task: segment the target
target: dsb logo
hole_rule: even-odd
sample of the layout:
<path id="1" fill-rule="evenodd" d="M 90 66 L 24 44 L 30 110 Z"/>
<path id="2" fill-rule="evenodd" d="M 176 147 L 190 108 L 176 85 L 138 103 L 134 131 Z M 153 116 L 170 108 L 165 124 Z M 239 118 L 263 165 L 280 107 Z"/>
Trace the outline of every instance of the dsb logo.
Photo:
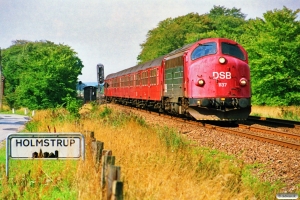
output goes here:
<path id="1" fill-rule="evenodd" d="M 213 72 L 213 79 L 219 79 L 217 78 L 222 79 L 231 79 L 231 72 Z"/>

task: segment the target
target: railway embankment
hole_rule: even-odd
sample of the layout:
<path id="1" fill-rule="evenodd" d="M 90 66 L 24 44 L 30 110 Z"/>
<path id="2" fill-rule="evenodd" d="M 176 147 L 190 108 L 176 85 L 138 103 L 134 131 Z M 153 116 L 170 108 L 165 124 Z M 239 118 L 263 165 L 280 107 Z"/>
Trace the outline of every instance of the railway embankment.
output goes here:
<path id="1" fill-rule="evenodd" d="M 253 174 L 259 177 L 264 181 L 268 181 L 272 183 L 279 181 L 285 185 L 282 189 L 283 192 L 293 192 L 300 191 L 299 185 L 300 181 L 300 171 L 299 162 L 300 164 L 299 150 L 291 149 L 266 142 L 256 140 L 234 135 L 221 131 L 213 129 L 209 129 L 200 126 L 178 121 L 171 118 L 164 118 L 141 111 L 142 110 L 131 109 L 132 112 L 145 118 L 147 122 L 154 125 L 157 124 L 174 128 L 180 133 L 190 140 L 195 141 L 197 146 L 206 147 L 224 152 L 227 154 L 232 155 L 244 161 L 245 163 L 254 165 Z M 269 108 L 262 110 L 262 108 L 255 108 L 254 111 L 258 110 L 264 115 L 264 112 L 269 113 L 266 117 L 280 117 L 283 111 L 280 109 L 270 112 Z M 276 129 L 283 132 L 294 131 L 293 129 L 283 128 L 278 127 L 274 128 L 267 128 L 270 129 Z M 118 107 L 118 109 L 122 109 L 124 107 Z M 244 130 L 245 133 L 248 130 Z"/>

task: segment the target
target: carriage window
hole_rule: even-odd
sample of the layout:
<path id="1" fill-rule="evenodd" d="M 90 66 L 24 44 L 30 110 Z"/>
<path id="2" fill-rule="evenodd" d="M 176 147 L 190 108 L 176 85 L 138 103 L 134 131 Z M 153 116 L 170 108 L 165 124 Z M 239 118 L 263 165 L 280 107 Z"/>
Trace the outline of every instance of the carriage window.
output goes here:
<path id="1" fill-rule="evenodd" d="M 222 53 L 225 54 L 233 56 L 242 60 L 246 60 L 245 56 L 241 49 L 240 50 L 239 46 L 227 43 L 223 43 L 225 42 L 221 43 L 221 45 Z"/>
<path id="2" fill-rule="evenodd" d="M 142 75 L 138 74 L 136 76 L 136 81 L 135 85 L 137 86 L 140 85 L 140 80 L 141 76 Z"/>
<path id="3" fill-rule="evenodd" d="M 152 69 L 150 72 L 150 85 L 156 85 L 157 83 L 157 69 Z"/>
<path id="4" fill-rule="evenodd" d="M 216 43 L 214 42 L 210 42 L 208 43 L 202 44 L 195 48 L 196 49 L 192 52 L 191 59 L 194 60 L 201 57 L 212 54 L 215 54 L 217 51 L 216 47 Z"/>
<path id="5" fill-rule="evenodd" d="M 133 86 L 134 84 L 134 75 L 132 75 L 134 74 L 130 75 L 130 86 Z"/>
<path id="6" fill-rule="evenodd" d="M 149 72 L 145 71 L 143 72 L 142 73 L 142 85 L 147 85 L 148 83 L 148 73 Z"/>

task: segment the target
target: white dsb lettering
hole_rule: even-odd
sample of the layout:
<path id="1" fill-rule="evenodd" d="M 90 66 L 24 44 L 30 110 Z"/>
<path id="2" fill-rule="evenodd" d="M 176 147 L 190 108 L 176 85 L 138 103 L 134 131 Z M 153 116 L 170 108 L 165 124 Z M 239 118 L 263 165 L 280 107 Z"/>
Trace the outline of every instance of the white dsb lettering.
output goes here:
<path id="1" fill-rule="evenodd" d="M 222 79 L 231 79 L 231 72 L 213 72 L 213 79 L 219 79 L 217 78 Z"/>

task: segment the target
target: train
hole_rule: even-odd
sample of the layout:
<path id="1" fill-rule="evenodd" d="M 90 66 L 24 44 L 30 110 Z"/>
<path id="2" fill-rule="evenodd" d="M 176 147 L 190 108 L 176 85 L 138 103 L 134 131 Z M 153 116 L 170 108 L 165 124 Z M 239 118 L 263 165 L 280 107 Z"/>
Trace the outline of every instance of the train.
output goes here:
<path id="1" fill-rule="evenodd" d="M 123 70 L 106 76 L 104 81 L 107 87 L 103 90 L 106 101 L 113 102 L 136 107 L 141 108 L 157 110 L 159 112 L 188 117 L 198 120 L 231 121 L 246 120 L 251 112 L 251 87 L 250 70 L 248 62 L 248 55 L 245 49 L 235 41 L 227 38 L 206 38 L 191 44 L 186 45 L 167 54 L 152 60 Z"/>

